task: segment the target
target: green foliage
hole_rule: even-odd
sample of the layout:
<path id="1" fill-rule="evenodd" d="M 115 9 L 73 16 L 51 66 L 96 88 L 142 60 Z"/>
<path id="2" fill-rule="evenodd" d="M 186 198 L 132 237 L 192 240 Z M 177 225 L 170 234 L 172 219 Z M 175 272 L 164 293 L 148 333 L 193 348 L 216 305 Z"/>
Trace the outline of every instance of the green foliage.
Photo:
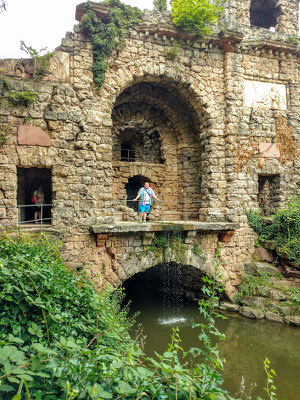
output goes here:
<path id="1" fill-rule="evenodd" d="M 219 357 L 216 346 L 210 339 L 215 336 L 222 338 L 214 326 L 212 303 L 201 302 L 200 307 L 201 311 L 207 319 L 208 325 L 203 324 L 195 325 L 194 329 L 199 329 L 199 339 L 205 345 L 185 352 L 180 346 L 178 331 L 174 330 L 168 349 L 161 355 L 156 353 L 156 358 L 147 358 L 129 335 L 128 330 L 130 323 L 126 316 L 127 309 L 121 308 L 122 295 L 120 291 L 96 293 L 92 285 L 84 275 L 76 276 L 64 268 L 57 243 L 52 243 L 43 235 L 37 236 L 34 240 L 24 236 L 20 238 L 3 235 L 0 239 L 0 291 L 1 295 L 0 328 L 0 396 L 2 400 L 21 399 L 41 400 L 90 399 L 113 399 L 120 398 L 133 400 L 140 399 L 207 399 L 226 398 L 226 392 L 220 388 L 222 381 L 221 373 L 222 361 Z M 216 299 L 213 280 L 208 280 L 206 293 Z M 185 360 L 187 356 L 194 359 L 195 367 L 189 367 Z"/>
<path id="2" fill-rule="evenodd" d="M 45 55 L 40 54 L 47 50 L 47 48 L 43 48 L 39 50 L 39 51 L 30 46 L 27 46 L 24 41 L 20 41 L 20 49 L 29 54 L 34 61 L 34 70 L 33 77 L 37 80 L 41 79 L 45 74 L 50 64 L 50 60 L 53 55 L 53 53 L 47 52 Z"/>
<path id="3" fill-rule="evenodd" d="M 12 89 L 11 85 L 9 81 L 4 75 L 0 74 L 0 93 L 3 92 L 10 91 Z"/>
<path id="4" fill-rule="evenodd" d="M 277 400 L 276 393 L 276 388 L 274 384 L 274 378 L 276 375 L 275 370 L 270 368 L 270 362 L 268 358 L 267 357 L 264 361 L 264 367 L 267 377 L 267 385 L 264 389 L 269 399 L 270 400 Z M 259 397 L 258 396 L 258 400 L 264 400 Z"/>
<path id="5" fill-rule="evenodd" d="M 162 13 L 167 11 L 167 0 L 154 0 L 153 2 L 155 10 L 160 12 Z"/>
<path id="6" fill-rule="evenodd" d="M 110 9 L 107 21 L 105 23 L 98 19 L 90 4 L 86 3 L 86 12 L 82 19 L 80 26 L 81 32 L 87 36 L 92 43 L 94 60 L 92 70 L 93 70 L 94 80 L 98 88 L 100 89 L 104 82 L 106 73 L 108 66 L 108 58 L 123 47 L 126 32 L 140 22 L 142 14 L 142 11 L 135 7 L 125 5 L 119 0 L 106 0 L 103 4 L 109 5 Z"/>
<path id="7" fill-rule="evenodd" d="M 270 273 L 266 273 L 259 276 L 255 276 L 249 275 L 246 276 L 245 279 L 239 288 L 239 292 L 238 296 L 237 301 L 239 301 L 243 298 L 259 295 L 258 294 L 259 287 L 263 286 L 268 287 L 270 286 Z"/>
<path id="8" fill-rule="evenodd" d="M 226 1 L 227 0 L 217 0 L 213 1 L 207 0 L 172 0 L 172 18 L 175 25 L 181 28 L 192 32 L 200 36 L 204 36 L 212 33 L 211 27 L 216 24 L 219 18 L 223 11 L 223 7 Z"/>
<path id="9" fill-rule="evenodd" d="M 294 261 L 300 266 L 300 197 L 294 197 L 289 203 L 288 207 L 277 211 L 273 218 L 273 222 L 271 225 L 267 223 L 259 213 L 251 210 L 247 213 L 248 221 L 253 230 L 259 235 L 258 240 L 261 243 L 268 241 L 273 241 L 276 246 L 276 250 L 279 255 L 287 256 L 290 260 Z"/>
<path id="10" fill-rule="evenodd" d="M 295 36 L 289 35 L 288 38 L 289 41 L 294 44 L 298 45 L 299 43 L 299 38 Z"/>
<path id="11" fill-rule="evenodd" d="M 3 234 L 0 238 L 0 288 L 1 298 L 0 321 L 0 400 L 90 400 L 113 399 L 144 400 L 148 399 L 171 400 L 187 400 L 194 399 L 219 400 L 232 399 L 222 387 L 222 375 L 223 361 L 219 356 L 216 340 L 224 340 L 224 336 L 215 327 L 214 318 L 221 317 L 217 312 L 218 296 L 222 289 L 219 284 L 218 260 L 215 264 L 215 276 L 204 278 L 204 294 L 209 300 L 199 302 L 200 310 L 207 323 L 195 324 L 193 328 L 199 330 L 198 336 L 201 346 L 184 351 L 181 346 L 178 330 L 174 329 L 167 351 L 152 358 L 146 357 L 129 334 L 130 321 L 126 317 L 128 311 L 121 306 L 122 294 L 119 290 L 97 293 L 85 275 L 75 275 L 64 267 L 59 252 L 59 244 L 42 234 L 33 239 L 27 236 L 10 236 Z M 266 392 L 271 400 L 275 400 L 272 380 L 273 372 L 265 365 L 268 378 Z"/>
<path id="12" fill-rule="evenodd" d="M 18 91 L 14 91 L 12 86 L 9 80 L 4 76 L 0 74 L 0 97 L 3 99 L 7 99 L 11 105 L 16 106 L 21 106 L 28 107 L 28 105 L 36 101 L 36 95 L 34 91 L 28 90 Z"/>
<path id="13" fill-rule="evenodd" d="M 167 48 L 164 53 L 166 58 L 167 59 L 171 61 L 175 61 L 178 57 L 180 49 L 180 45 L 178 44 L 177 44 L 172 47 Z"/>
<path id="14" fill-rule="evenodd" d="M 25 90 L 23 91 L 15 91 L 17 92 L 10 91 L 6 96 L 6 97 L 13 106 L 21 106 L 28 107 L 29 105 L 30 104 L 35 102 L 36 98 L 36 93 L 30 90 Z"/>
<path id="15" fill-rule="evenodd" d="M 6 137 L 8 132 L 12 129 L 10 125 L 3 125 L 2 127 L 1 125 L 0 132 L 0 145 L 4 145 L 7 142 L 7 138 Z"/>
<path id="16" fill-rule="evenodd" d="M 259 295 L 262 287 L 278 289 L 285 293 L 286 301 L 280 301 L 277 311 L 280 315 L 280 307 L 285 306 L 290 307 L 290 314 L 300 314 L 300 288 L 287 286 L 285 287 L 277 287 L 276 282 L 271 277 L 269 273 L 264 274 L 259 276 L 252 276 L 250 275 L 246 276 L 239 288 L 239 292 L 236 299 L 237 302 L 240 302 L 244 299 Z M 279 276 L 278 279 L 282 279 Z M 272 308 L 273 312 L 275 310 Z"/>

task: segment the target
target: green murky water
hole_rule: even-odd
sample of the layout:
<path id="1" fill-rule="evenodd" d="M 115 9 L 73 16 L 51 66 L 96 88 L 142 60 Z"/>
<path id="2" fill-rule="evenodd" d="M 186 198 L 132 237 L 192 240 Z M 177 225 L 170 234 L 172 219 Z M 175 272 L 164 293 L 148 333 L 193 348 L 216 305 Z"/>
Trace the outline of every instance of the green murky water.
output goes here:
<path id="1" fill-rule="evenodd" d="M 235 313 L 225 313 L 227 320 L 217 320 L 218 329 L 227 336 L 227 340 L 219 345 L 220 353 L 226 360 L 224 372 L 224 386 L 232 396 L 239 396 L 243 391 L 243 399 L 255 399 L 259 393 L 264 399 L 263 387 L 267 381 L 263 367 L 263 361 L 266 356 L 270 359 L 277 374 L 275 381 L 277 388 L 278 399 L 300 400 L 300 329 L 295 328 L 276 323 L 272 323 L 265 320 L 256 321 L 244 318 Z M 192 323 L 201 320 L 197 304 L 189 302 L 166 300 L 166 296 L 140 286 L 133 289 L 126 289 L 129 298 L 132 302 L 131 307 L 132 312 L 140 311 L 140 314 L 137 319 L 137 324 L 142 324 L 144 332 L 147 336 L 144 350 L 149 355 L 153 355 L 154 350 L 161 353 L 167 348 L 172 326 L 179 326 L 183 349 L 198 346 L 197 331 L 191 328 Z"/>

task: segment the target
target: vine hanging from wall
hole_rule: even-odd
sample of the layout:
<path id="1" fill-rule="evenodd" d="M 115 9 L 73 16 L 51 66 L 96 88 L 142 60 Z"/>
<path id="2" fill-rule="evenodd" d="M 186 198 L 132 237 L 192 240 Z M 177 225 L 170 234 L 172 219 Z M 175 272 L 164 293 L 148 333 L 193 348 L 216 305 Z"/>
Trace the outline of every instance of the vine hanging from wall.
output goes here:
<path id="1" fill-rule="evenodd" d="M 85 34 L 89 39 L 92 45 L 94 59 L 92 68 L 95 82 L 99 90 L 102 86 L 105 79 L 105 75 L 109 65 L 107 59 L 124 46 L 126 32 L 127 32 L 141 21 L 142 11 L 137 8 L 122 4 L 120 0 L 107 0 L 101 4 L 104 4 L 110 6 L 108 17 L 105 23 L 98 18 L 93 10 L 90 3 L 86 3 L 86 12 L 82 19 L 80 26 L 81 32 Z"/>
<path id="2" fill-rule="evenodd" d="M 280 150 L 280 159 L 281 163 L 285 163 L 288 160 L 293 160 L 298 153 L 297 148 L 294 141 L 293 134 L 293 128 L 289 124 L 286 117 L 279 115 L 275 120 L 276 139 L 276 143 L 277 143 Z"/>
<path id="3" fill-rule="evenodd" d="M 256 140 L 253 133 L 244 140 L 238 137 L 231 137 L 228 141 L 230 150 L 234 156 L 234 172 L 240 172 L 244 169 L 248 172 L 250 172 L 251 164 L 253 160 L 256 160 L 258 168 L 262 168 L 266 160 L 262 155 L 259 148 L 259 139 Z M 294 160 L 299 154 L 293 136 L 294 129 L 289 124 L 287 118 L 280 114 L 275 119 L 275 141 L 277 144 L 280 151 L 280 161 L 283 165 L 287 160 Z M 265 142 L 269 141 L 267 133 L 264 138 L 260 138 L 260 141 Z"/>

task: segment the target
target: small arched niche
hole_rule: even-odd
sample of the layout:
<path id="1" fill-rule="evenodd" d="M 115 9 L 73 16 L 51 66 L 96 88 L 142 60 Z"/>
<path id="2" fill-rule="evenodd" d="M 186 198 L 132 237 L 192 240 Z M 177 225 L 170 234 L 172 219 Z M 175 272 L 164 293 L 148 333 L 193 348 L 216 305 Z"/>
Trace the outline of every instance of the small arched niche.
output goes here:
<path id="1" fill-rule="evenodd" d="M 277 24 L 277 19 L 281 12 L 281 8 L 278 4 L 277 0 L 252 0 L 250 7 L 250 20 L 251 26 L 261 27 L 267 29 L 275 28 Z"/>

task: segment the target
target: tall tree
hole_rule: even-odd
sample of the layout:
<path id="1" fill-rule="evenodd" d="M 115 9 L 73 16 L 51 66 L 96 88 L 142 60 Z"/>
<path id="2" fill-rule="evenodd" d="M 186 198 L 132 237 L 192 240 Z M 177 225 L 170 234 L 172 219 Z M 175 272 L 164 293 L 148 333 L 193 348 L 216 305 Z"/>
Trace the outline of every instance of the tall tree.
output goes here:
<path id="1" fill-rule="evenodd" d="M 160 12 L 166 12 L 167 10 L 167 0 L 154 0 L 153 2 L 155 9 L 156 10 Z"/>

